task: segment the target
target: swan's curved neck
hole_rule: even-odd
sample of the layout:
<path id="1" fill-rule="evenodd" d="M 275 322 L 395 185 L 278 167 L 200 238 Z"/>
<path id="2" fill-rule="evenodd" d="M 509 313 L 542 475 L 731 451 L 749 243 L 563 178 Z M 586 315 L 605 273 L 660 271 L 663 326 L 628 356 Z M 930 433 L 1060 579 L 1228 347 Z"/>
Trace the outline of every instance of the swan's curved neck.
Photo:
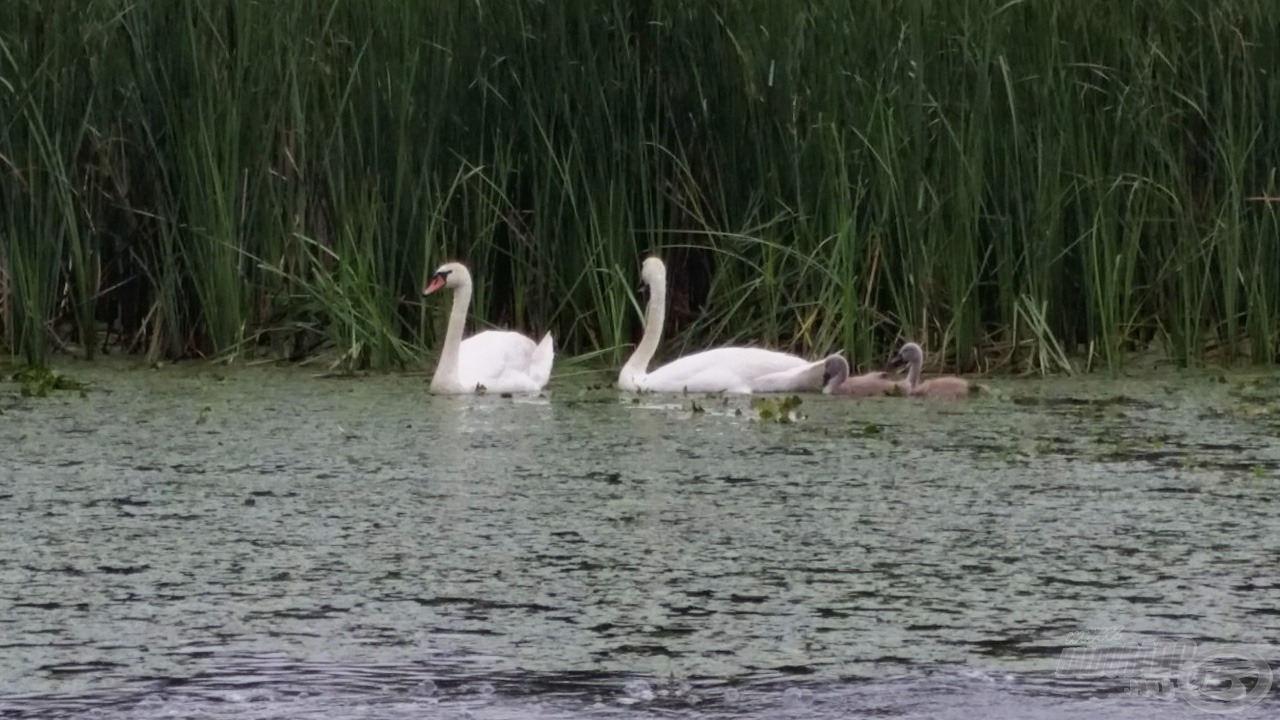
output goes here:
<path id="1" fill-rule="evenodd" d="M 844 384 L 846 380 L 850 377 L 850 367 L 846 364 L 840 364 L 836 373 L 831 382 L 837 387 Z"/>
<path id="2" fill-rule="evenodd" d="M 472 286 L 470 282 L 465 282 L 454 290 L 454 295 L 444 343 L 432 384 L 457 383 L 460 348 L 470 301 L 472 294 Z"/>
<path id="3" fill-rule="evenodd" d="M 910 362 L 909 366 L 907 379 L 909 387 L 914 388 L 919 384 L 921 376 L 923 357 L 916 357 Z"/>
<path id="4" fill-rule="evenodd" d="M 664 277 L 649 286 L 649 299 L 646 311 L 645 329 L 641 340 L 621 372 L 622 383 L 634 382 L 646 374 L 648 365 L 656 352 L 661 336 L 665 319 L 665 297 L 666 283 Z"/>

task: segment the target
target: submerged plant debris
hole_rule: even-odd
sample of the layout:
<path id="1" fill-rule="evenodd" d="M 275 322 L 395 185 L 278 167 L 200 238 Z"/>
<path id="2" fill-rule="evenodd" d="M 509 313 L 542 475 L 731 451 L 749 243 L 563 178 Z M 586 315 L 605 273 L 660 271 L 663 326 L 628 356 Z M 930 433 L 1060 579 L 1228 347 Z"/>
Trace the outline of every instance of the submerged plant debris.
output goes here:
<path id="1" fill-rule="evenodd" d="M 78 391 L 83 397 L 87 386 L 83 383 L 43 366 L 29 366 L 13 374 L 10 379 L 19 384 L 21 395 L 25 397 L 47 397 L 52 391 Z"/>

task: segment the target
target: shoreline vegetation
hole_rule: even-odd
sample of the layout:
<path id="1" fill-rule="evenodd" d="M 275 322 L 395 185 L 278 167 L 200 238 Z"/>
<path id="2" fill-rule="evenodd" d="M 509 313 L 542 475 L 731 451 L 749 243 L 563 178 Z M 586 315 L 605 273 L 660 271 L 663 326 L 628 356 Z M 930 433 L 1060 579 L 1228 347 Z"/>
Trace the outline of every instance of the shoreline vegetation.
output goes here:
<path id="1" fill-rule="evenodd" d="M 100 0 L 0 2 L 0 349 L 38 366 L 58 351 L 133 353 L 156 359 L 266 357 L 300 361 L 322 354 L 346 370 L 417 366 L 441 345 L 447 304 L 420 299 L 423 280 L 445 260 L 463 260 L 477 276 L 473 313 L 506 328 L 552 330 L 558 351 L 620 365 L 640 333 L 639 262 L 656 250 L 672 271 L 665 355 L 721 343 L 759 343 L 815 358 L 842 349 L 855 365 L 883 360 L 903 339 L 918 341 L 949 370 L 1041 373 L 1120 366 L 1133 353 L 1157 352 L 1177 364 L 1276 362 L 1280 354 L 1280 16 L 1266 0 L 1091 2 L 882 1 L 472 0 Z"/>

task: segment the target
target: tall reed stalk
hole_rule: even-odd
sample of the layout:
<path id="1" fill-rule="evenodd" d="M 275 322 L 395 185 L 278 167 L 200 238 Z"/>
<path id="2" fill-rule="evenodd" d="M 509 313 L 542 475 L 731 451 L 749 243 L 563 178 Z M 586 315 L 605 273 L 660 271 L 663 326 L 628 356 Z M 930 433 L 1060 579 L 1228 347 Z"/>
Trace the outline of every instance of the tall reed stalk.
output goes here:
<path id="1" fill-rule="evenodd" d="M 514 0 L 508 3 L 389 0 L 97 0 L 91 3 L 7 0 L 0 16 L 0 344 L 38 363 L 59 346 L 89 354 L 111 333 L 109 346 L 163 357 L 328 356 L 346 368 L 393 367 L 421 361 L 440 340 L 446 307 L 417 297 L 425 274 L 446 259 L 463 259 L 473 267 L 477 321 L 555 335 L 559 349 L 619 362 L 640 330 L 634 286 L 642 256 L 661 252 L 672 270 L 669 353 L 720 342 L 757 342 L 814 355 L 844 349 L 858 364 L 877 364 L 898 341 L 916 338 L 947 365 L 1049 372 L 1079 365 L 1117 367 L 1135 350 L 1160 349 L 1179 362 L 1276 361 L 1280 346 L 1277 159 L 1280 155 L 1280 16 L 1265 0 L 1015 3 L 821 0 L 802 4 L 746 0 Z"/>

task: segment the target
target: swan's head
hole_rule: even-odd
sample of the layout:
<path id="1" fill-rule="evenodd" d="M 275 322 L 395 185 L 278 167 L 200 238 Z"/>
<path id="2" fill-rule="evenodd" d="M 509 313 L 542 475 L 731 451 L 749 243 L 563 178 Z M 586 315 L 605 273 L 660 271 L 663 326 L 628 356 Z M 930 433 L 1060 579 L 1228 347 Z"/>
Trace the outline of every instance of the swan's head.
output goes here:
<path id="1" fill-rule="evenodd" d="M 444 288 L 454 289 L 470 284 L 470 275 L 466 267 L 460 263 L 452 262 L 440 266 L 430 277 L 422 293 L 424 297 Z"/>
<path id="2" fill-rule="evenodd" d="M 647 286 L 652 287 L 660 284 L 665 281 L 666 270 L 665 265 L 662 260 L 656 257 L 649 257 L 643 261 L 641 268 L 641 278 L 643 283 Z"/>
<path id="3" fill-rule="evenodd" d="M 830 393 L 832 387 L 841 385 L 848 377 L 850 371 L 848 363 L 844 357 L 838 354 L 827 356 L 824 362 L 824 369 L 822 382 L 823 392 Z"/>
<path id="4" fill-rule="evenodd" d="M 910 342 L 902 346 L 892 359 L 892 366 L 896 368 L 905 366 L 920 365 L 923 361 L 923 351 L 918 343 Z"/>

